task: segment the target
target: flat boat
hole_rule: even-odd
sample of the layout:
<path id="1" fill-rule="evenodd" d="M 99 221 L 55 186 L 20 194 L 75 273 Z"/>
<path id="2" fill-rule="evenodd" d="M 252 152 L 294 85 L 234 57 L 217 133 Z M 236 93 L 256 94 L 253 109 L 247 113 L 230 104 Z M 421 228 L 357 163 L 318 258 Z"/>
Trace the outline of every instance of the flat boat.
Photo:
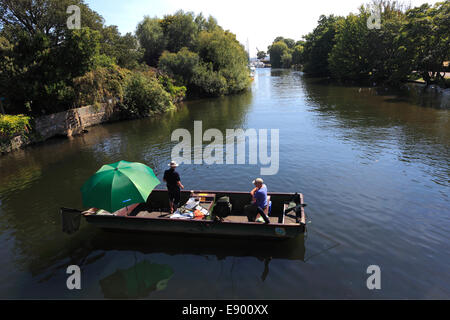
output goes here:
<path id="1" fill-rule="evenodd" d="M 269 215 L 270 223 L 249 222 L 243 208 L 251 202 L 251 195 L 247 192 L 225 191 L 181 191 L 181 203 L 186 203 L 193 195 L 202 198 L 206 203 L 210 201 L 209 211 L 213 212 L 215 201 L 222 197 L 228 197 L 232 206 L 231 214 L 220 219 L 211 219 L 207 217 L 203 219 L 174 219 L 170 217 L 168 206 L 168 197 L 167 190 L 157 190 L 152 191 L 146 203 L 132 205 L 124 208 L 113 214 L 98 214 L 89 210 L 83 212 L 75 209 L 61 208 L 61 213 L 68 212 L 78 212 L 85 218 L 88 223 L 103 229 L 135 232 L 140 231 L 165 234 L 179 234 L 200 236 L 217 237 L 284 239 L 292 239 L 305 232 L 306 228 L 306 219 L 303 195 L 299 193 L 268 193 L 268 200 L 272 203 Z M 296 207 L 291 207 L 294 202 Z"/>

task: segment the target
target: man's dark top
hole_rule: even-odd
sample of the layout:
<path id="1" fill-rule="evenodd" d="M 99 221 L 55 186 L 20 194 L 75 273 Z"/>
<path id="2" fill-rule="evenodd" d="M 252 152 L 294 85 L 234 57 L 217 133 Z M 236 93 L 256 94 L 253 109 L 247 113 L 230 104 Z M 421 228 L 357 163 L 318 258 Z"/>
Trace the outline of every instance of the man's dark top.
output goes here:
<path id="1" fill-rule="evenodd" d="M 178 181 L 180 181 L 180 177 L 178 173 L 173 169 L 172 168 L 167 170 L 164 173 L 164 178 L 166 182 L 168 188 L 173 188 L 178 187 Z"/>

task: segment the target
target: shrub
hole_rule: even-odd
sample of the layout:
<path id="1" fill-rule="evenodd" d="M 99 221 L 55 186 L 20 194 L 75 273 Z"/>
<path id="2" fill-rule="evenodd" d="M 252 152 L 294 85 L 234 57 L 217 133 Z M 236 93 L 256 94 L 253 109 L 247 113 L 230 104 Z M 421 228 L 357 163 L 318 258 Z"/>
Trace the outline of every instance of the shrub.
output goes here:
<path id="1" fill-rule="evenodd" d="M 124 96 L 124 87 L 125 79 L 129 76 L 130 72 L 129 70 L 121 68 L 115 65 L 113 65 L 107 68 L 101 67 L 89 72 L 82 76 L 74 79 L 74 88 L 77 93 L 76 102 L 75 102 L 77 106 L 95 105 L 105 102 L 106 99 L 115 98 L 121 101 Z"/>
<path id="2" fill-rule="evenodd" d="M 15 136 L 23 134 L 28 133 L 29 128 L 29 124 L 30 118 L 26 116 L 22 115 L 0 115 L 0 140 L 5 140 L 13 138 Z"/>
<path id="3" fill-rule="evenodd" d="M 204 64 L 199 64 L 194 70 L 194 74 L 192 80 L 193 89 L 197 94 L 209 96 L 220 96 L 228 93 L 227 90 L 227 82 L 225 78 L 217 72 L 213 71 L 211 67 Z"/>
<path id="4" fill-rule="evenodd" d="M 123 101 L 120 105 L 121 109 L 130 115 L 143 116 L 147 116 L 153 113 L 158 113 L 166 111 L 173 107 L 171 95 L 165 91 L 163 86 L 161 85 L 156 77 L 146 75 L 145 73 L 133 73 L 127 80 Z"/>
<path id="5" fill-rule="evenodd" d="M 164 72 L 175 78 L 178 84 L 182 84 L 186 86 L 191 96 L 219 96 L 241 91 L 248 87 L 250 79 L 247 67 L 245 63 L 231 63 L 232 58 L 226 60 L 222 57 L 222 61 L 228 61 L 229 65 L 226 67 L 212 61 L 206 62 L 201 59 L 198 54 L 190 51 L 185 47 L 177 53 L 164 52 L 159 61 L 159 68 Z M 205 56 L 211 57 L 212 53 L 206 54 L 208 48 L 201 50 Z M 221 55 L 215 52 L 218 56 Z"/>
<path id="6" fill-rule="evenodd" d="M 158 78 L 159 83 L 163 86 L 166 91 L 171 95 L 173 101 L 176 101 L 185 97 L 186 95 L 186 90 L 187 90 L 185 86 L 176 86 L 173 79 L 166 75 L 160 75 Z"/>
<path id="7" fill-rule="evenodd" d="M 160 70 L 174 77 L 177 81 L 177 83 L 182 84 L 188 85 L 190 83 L 194 73 L 194 68 L 199 65 L 200 59 L 198 54 L 190 51 L 186 48 L 182 48 L 178 53 L 172 53 L 165 51 L 160 58 L 158 66 Z"/>

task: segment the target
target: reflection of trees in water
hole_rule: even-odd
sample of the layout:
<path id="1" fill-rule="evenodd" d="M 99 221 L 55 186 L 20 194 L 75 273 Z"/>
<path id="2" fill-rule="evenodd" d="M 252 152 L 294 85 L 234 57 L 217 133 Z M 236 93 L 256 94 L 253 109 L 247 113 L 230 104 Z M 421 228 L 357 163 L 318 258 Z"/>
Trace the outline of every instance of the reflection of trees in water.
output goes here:
<path id="1" fill-rule="evenodd" d="M 381 95 L 373 88 L 361 88 L 338 86 L 329 84 L 320 80 L 303 78 L 305 91 L 311 106 L 319 114 L 318 126 L 334 127 L 339 129 L 338 133 L 341 139 L 358 143 L 362 148 L 368 158 L 373 158 L 374 154 L 383 152 L 386 147 L 400 148 L 401 154 L 399 160 L 410 162 L 418 161 L 432 167 L 431 172 L 426 172 L 436 177 L 443 184 L 448 183 L 446 176 L 448 172 L 450 135 L 449 116 L 448 111 L 422 107 L 411 104 L 406 98 L 385 94 Z"/>
<path id="2" fill-rule="evenodd" d="M 292 71 L 289 69 L 271 69 L 270 72 L 271 77 L 277 77 L 289 75 Z"/>
<path id="3" fill-rule="evenodd" d="M 30 163 L 29 166 L 24 167 L 20 166 L 8 171 L 3 172 L 0 176 L 0 192 L 1 198 L 5 197 L 6 193 L 16 192 L 21 189 L 26 189 L 30 183 L 34 181 L 39 179 L 41 175 L 41 169 L 38 164 L 34 163 Z"/>
<path id="4" fill-rule="evenodd" d="M 250 91 L 242 94 L 213 99 L 206 99 L 182 103 L 177 109 L 166 114 L 138 120 L 125 121 L 103 126 L 109 130 L 107 134 L 99 133 L 99 127 L 92 128 L 86 137 L 94 136 L 95 141 L 88 143 L 93 154 L 100 159 L 96 163 L 109 163 L 123 159 L 145 163 L 155 169 L 155 174 L 161 174 L 170 159 L 171 150 L 175 143 L 170 140 L 173 131 L 180 128 L 188 129 L 193 137 L 193 125 L 195 120 L 202 120 L 204 131 L 211 126 L 220 130 L 242 125 L 251 102 L 252 97 Z"/>

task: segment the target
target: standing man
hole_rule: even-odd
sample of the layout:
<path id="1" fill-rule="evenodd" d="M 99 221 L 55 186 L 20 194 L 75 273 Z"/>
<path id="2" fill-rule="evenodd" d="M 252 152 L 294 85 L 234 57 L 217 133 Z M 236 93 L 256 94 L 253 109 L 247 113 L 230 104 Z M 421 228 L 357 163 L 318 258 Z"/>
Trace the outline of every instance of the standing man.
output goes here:
<path id="1" fill-rule="evenodd" d="M 264 212 L 269 204 L 268 205 L 267 196 L 267 188 L 265 184 L 264 183 L 262 178 L 257 178 L 252 182 L 255 186 L 255 188 L 249 193 L 252 195 L 253 201 L 253 205 L 256 206 L 256 213 L 257 211 L 256 220 L 260 219 L 259 218 L 260 215 L 266 223 L 270 223 L 270 219 L 266 216 Z"/>
<path id="2" fill-rule="evenodd" d="M 178 207 L 180 202 L 180 192 L 181 192 L 180 188 L 184 190 L 184 186 L 181 183 L 179 174 L 175 169 L 179 166 L 175 161 L 171 161 L 169 165 L 170 169 L 166 170 L 164 173 L 163 181 L 166 182 L 168 191 L 169 199 L 170 211 L 171 215 Z"/>

